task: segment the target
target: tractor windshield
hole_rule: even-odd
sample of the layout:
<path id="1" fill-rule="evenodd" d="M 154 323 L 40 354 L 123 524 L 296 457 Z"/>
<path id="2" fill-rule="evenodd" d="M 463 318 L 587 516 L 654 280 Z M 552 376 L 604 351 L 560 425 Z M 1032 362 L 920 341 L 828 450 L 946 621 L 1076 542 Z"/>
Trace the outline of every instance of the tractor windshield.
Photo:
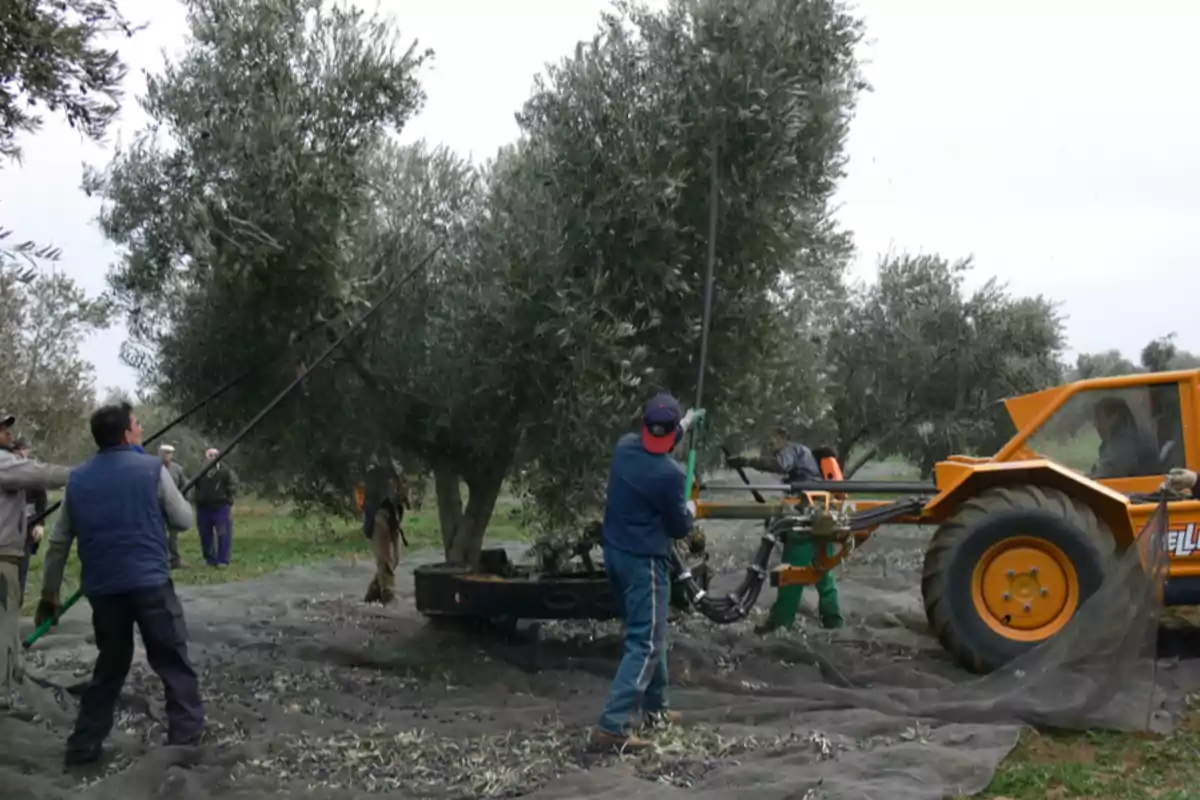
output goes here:
<path id="1" fill-rule="evenodd" d="M 1179 384 L 1159 384 L 1115 389 L 1089 389 L 1074 395 L 1029 438 L 1027 446 L 1036 453 L 1095 479 L 1115 479 L 1162 475 L 1172 468 L 1184 464 L 1183 432 Z"/>

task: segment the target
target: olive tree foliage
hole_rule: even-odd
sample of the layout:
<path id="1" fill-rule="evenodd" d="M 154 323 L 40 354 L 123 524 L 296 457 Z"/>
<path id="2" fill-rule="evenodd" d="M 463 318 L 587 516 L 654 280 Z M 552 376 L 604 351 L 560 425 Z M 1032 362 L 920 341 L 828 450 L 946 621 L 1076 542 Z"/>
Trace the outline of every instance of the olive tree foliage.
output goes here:
<path id="1" fill-rule="evenodd" d="M 29 438 L 41 459 L 73 464 L 92 449 L 84 422 L 94 403 L 93 366 L 80 355 L 80 347 L 87 334 L 108 324 L 113 310 L 107 302 L 88 298 L 83 290 L 68 277 L 49 271 L 24 282 L 11 273 L 0 273 L 0 341 L 6 342 L 6 352 L 0 363 L 0 405 L 19 417 L 18 434 Z"/>
<path id="2" fill-rule="evenodd" d="M 245 452 L 261 488 L 344 508 L 367 453 L 400 455 L 407 465 L 432 471 L 447 559 L 475 562 L 504 478 L 515 475 L 547 524 L 567 524 L 598 507 L 614 437 L 635 422 L 644 397 L 662 387 L 688 399 L 695 385 L 706 247 L 711 147 L 718 145 L 721 193 L 715 307 L 707 396 L 717 408 L 769 408 L 772 415 L 810 414 L 818 396 L 798 359 L 815 355 L 820 304 L 836 292 L 850 244 L 828 212 L 855 95 L 863 87 L 852 55 L 860 27 L 836 2 L 677 2 L 661 13 L 626 4 L 602 20 L 599 35 L 540 79 L 520 116 L 521 138 L 480 168 L 427 145 L 396 146 L 386 139 L 421 103 L 416 74 L 425 56 L 390 54 L 388 27 L 348 12 L 320 12 L 318 2 L 195 1 L 191 5 L 192 45 L 183 60 L 152 80 L 143 103 L 156 125 L 90 184 L 106 198 L 105 232 L 127 251 L 111 282 L 131 318 L 135 348 L 130 353 L 173 405 L 183 406 L 248 367 L 260 367 L 254 379 L 215 403 L 200 425 L 213 433 L 230 433 L 302 367 L 428 248 L 442 246 L 423 271 L 262 426 Z M 753 413 L 723 420 L 731 428 L 755 425 Z M 300 337 L 279 366 L 266 365 Z"/>
<path id="3" fill-rule="evenodd" d="M 805 345 L 799 333 L 840 280 L 850 242 L 831 220 L 830 199 L 844 166 L 844 142 L 857 95 L 864 87 L 853 52 L 862 28 L 839 2 L 785 0 L 676 2 L 659 11 L 625 1 L 603 16 L 598 34 L 541 77 L 518 119 L 537 156 L 558 247 L 539 290 L 545 297 L 537 331 L 547 377 L 559 387 L 543 394 L 535 418 L 546 422 L 527 431 L 525 445 L 533 455 L 521 481 L 550 525 L 564 525 L 600 506 L 610 452 L 618 434 L 636 426 L 643 401 L 660 388 L 693 403 L 697 380 L 714 145 L 719 187 L 713 314 L 703 403 L 713 411 L 710 441 L 756 428 L 761 415 L 799 417 L 814 410 L 816 391 L 803 391 Z"/>
<path id="4" fill-rule="evenodd" d="M 857 448 L 859 452 L 846 467 L 850 475 L 873 456 L 901 455 L 929 475 L 936 461 L 952 453 L 990 455 L 1011 434 L 996 403 L 1006 397 L 1042 389 L 1061 381 L 1062 324 L 1054 305 L 1042 297 L 1014 297 L 992 279 L 968 293 L 963 283 L 972 266 L 970 259 L 952 262 L 935 255 L 902 255 L 882 261 L 877 282 L 856 289 L 829 343 L 831 419 L 836 427 L 837 449 L 844 457 Z"/>
<path id="5" fill-rule="evenodd" d="M 1140 363 L 1143 370 L 1157 372 L 1175 370 L 1192 369 L 1200 367 L 1200 356 L 1188 351 L 1179 349 L 1175 342 L 1176 333 L 1172 332 L 1149 342 L 1142 350 L 1140 354 Z"/>
<path id="6" fill-rule="evenodd" d="M 1133 362 L 1116 349 L 1091 353 L 1079 353 L 1075 362 L 1068 372 L 1069 378 L 1073 380 L 1130 375 L 1145 371 L 1154 372 L 1187 369 L 1200 367 L 1200 355 L 1177 348 L 1175 332 L 1157 338 L 1146 344 L 1140 352 L 1138 363 Z"/>
<path id="7" fill-rule="evenodd" d="M 1068 373 L 1071 380 L 1083 380 L 1093 378 L 1133 374 L 1139 371 L 1138 366 L 1123 356 L 1118 349 L 1092 353 L 1080 353 L 1076 358 L 1076 362 Z"/>
<path id="8" fill-rule="evenodd" d="M 112 292 L 127 313 L 131 337 L 125 355 L 167 405 L 185 408 L 241 373 L 253 375 L 208 406 L 197 424 L 212 436 L 228 437 L 261 408 L 379 295 L 393 285 L 411 254 L 412 236 L 400 235 L 381 243 L 379 219 L 388 215 L 375 161 L 382 142 L 415 114 L 425 100 L 416 75 L 429 54 L 398 46 L 396 31 L 382 20 L 316 0 L 194 0 L 188 3 L 189 38 L 183 56 L 149 79 L 141 103 L 152 123 L 102 171 L 88 176 L 87 187 L 104 199 L 101 228 L 124 253 L 109 277 Z M 335 424 L 321 390 L 330 376 L 319 372 L 255 432 L 253 452 L 264 461 L 252 474 L 270 488 L 316 494 L 305 471 L 290 467 L 315 458 L 338 439 L 317 436 L 317 429 Z"/>
<path id="9" fill-rule="evenodd" d="M 114 48 L 104 46 L 101 40 L 113 34 L 132 36 L 136 29 L 121 15 L 115 0 L 12 0 L 0 4 L 0 160 L 20 160 L 19 134 L 36 134 L 44 120 L 42 110 L 63 114 L 69 125 L 94 141 L 101 141 L 120 108 L 120 87 L 127 71 Z M 12 239 L 13 232 L 0 225 L 0 270 L 31 279 L 38 261 L 57 261 L 62 254 L 57 247 Z"/>

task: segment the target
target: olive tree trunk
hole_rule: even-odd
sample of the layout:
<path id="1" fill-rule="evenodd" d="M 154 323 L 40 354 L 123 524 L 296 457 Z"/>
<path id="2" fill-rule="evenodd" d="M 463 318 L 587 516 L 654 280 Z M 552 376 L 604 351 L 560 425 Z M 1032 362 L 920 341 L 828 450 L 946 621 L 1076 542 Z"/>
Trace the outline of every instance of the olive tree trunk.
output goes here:
<path id="1" fill-rule="evenodd" d="M 483 544 L 503 483 L 505 471 L 497 471 L 484 474 L 463 476 L 459 471 L 447 466 L 435 468 L 435 484 L 444 553 L 447 563 L 474 568 L 478 567 Z M 461 483 L 465 479 L 468 491 L 465 506 L 462 499 Z"/>

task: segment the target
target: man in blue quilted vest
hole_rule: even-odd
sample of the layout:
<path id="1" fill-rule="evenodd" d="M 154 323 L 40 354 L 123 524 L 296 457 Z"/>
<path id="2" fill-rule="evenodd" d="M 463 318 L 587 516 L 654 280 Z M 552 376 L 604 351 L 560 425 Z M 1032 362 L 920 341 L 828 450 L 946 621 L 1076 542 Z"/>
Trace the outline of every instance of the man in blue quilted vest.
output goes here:
<path id="1" fill-rule="evenodd" d="M 66 763 L 70 766 L 95 762 L 114 723 L 115 706 L 133 661 L 135 624 L 140 632 L 150 666 L 164 683 L 169 744 L 192 745 L 199 743 L 204 725 L 204 712 L 196 673 L 187 655 L 187 628 L 170 576 L 168 530 L 185 531 L 192 525 L 192 510 L 159 458 L 141 449 L 142 429 L 129 403 L 101 407 L 91 416 L 91 431 L 99 452 L 71 472 L 60 513 L 50 537 L 44 569 L 43 594 L 36 613 L 36 623 L 57 617 L 63 572 L 72 542 L 78 540 L 83 592 L 90 605 L 98 655 L 91 680 L 82 697 L 75 727 L 67 742 Z"/>

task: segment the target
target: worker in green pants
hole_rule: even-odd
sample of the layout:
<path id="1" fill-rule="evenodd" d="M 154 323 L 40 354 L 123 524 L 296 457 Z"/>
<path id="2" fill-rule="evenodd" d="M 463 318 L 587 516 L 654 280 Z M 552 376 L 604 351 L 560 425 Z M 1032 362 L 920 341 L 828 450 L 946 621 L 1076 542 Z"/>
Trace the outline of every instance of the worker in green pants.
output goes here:
<path id="1" fill-rule="evenodd" d="M 781 425 L 775 431 L 771 444 L 772 456 L 761 458 L 730 457 L 726 462 L 733 469 L 751 468 L 759 471 L 783 475 L 787 483 L 824 478 L 823 473 L 812 451 L 804 445 L 791 442 L 788 430 Z M 802 584 L 781 588 L 766 622 L 757 631 L 763 633 L 781 627 L 791 628 L 794 624 L 803 593 Z M 830 572 L 822 576 L 816 585 L 819 600 L 818 615 L 823 628 L 839 628 L 845 625 L 840 609 L 834 575 Z M 789 540 L 782 555 L 783 562 L 796 567 L 812 566 L 815 555 L 814 543 L 809 539 Z M 826 547 L 832 549 L 834 545 L 827 543 Z M 834 555 L 828 548 L 827 555 Z"/>
<path id="2" fill-rule="evenodd" d="M 767 621 L 757 631 L 763 633 L 779 628 L 790 628 L 794 626 L 805 586 L 797 584 L 780 588 L 777 598 L 770 611 Z M 826 572 L 816 584 L 818 599 L 818 614 L 822 628 L 841 628 L 845 624 L 840 610 L 837 586 L 832 572 Z M 789 541 L 781 555 L 785 563 L 795 567 L 811 566 L 814 560 L 816 544 L 810 539 L 796 538 Z M 835 547 L 832 543 L 826 543 L 826 555 L 834 555 Z"/>

